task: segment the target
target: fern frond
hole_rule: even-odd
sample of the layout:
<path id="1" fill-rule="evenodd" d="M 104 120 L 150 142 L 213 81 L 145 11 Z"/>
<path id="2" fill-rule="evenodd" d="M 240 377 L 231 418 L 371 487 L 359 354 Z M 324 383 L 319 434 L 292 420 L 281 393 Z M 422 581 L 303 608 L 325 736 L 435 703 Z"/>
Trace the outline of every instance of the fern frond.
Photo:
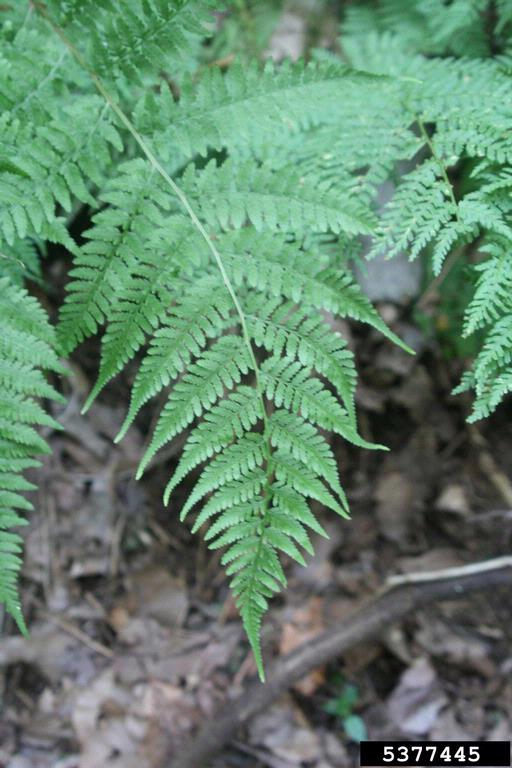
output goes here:
<path id="1" fill-rule="evenodd" d="M 20 494 L 35 488 L 22 477 L 23 471 L 40 463 L 34 459 L 37 454 L 49 452 L 49 447 L 34 427 L 39 425 L 54 428 L 59 426 L 39 405 L 37 398 L 62 399 L 46 379 L 43 371 L 63 372 L 55 351 L 56 343 L 54 332 L 39 304 L 22 289 L 1 277 L 0 282 L 0 322 L 3 330 L 0 339 L 0 592 L 0 601 L 16 621 L 21 631 L 27 632 L 18 596 L 17 581 L 21 564 L 22 538 L 12 528 L 27 524 L 21 513 L 32 510 L 32 504 Z"/>
<path id="2" fill-rule="evenodd" d="M 101 201 L 110 206 L 93 217 L 94 226 L 84 234 L 91 241 L 84 245 L 76 257 L 65 303 L 61 311 L 59 330 L 60 345 L 67 354 L 86 337 L 95 333 L 99 325 L 104 322 L 113 291 L 133 264 L 137 263 L 139 253 L 146 250 L 146 239 L 154 231 L 154 227 L 163 224 L 162 211 L 169 210 L 170 202 L 164 194 L 156 195 L 156 183 L 146 163 L 137 159 L 122 166 L 118 177 L 114 179 L 101 197 Z"/>
<path id="3" fill-rule="evenodd" d="M 5 243 L 0 244 L 0 277 L 7 277 L 11 283 L 22 286 L 25 280 L 41 281 L 41 269 L 40 254 L 34 241 L 27 239 L 16 239 L 12 245 L 10 246 Z"/>
<path id="4" fill-rule="evenodd" d="M 317 124 L 331 127 L 345 115 L 356 117 L 357 86 L 377 92 L 376 78 L 333 64 L 298 65 L 208 74 L 185 82 L 176 104 L 164 86 L 152 95 L 155 66 L 173 72 L 178 48 L 190 50 L 214 4 L 197 2 L 198 18 L 190 20 L 191 0 L 169 5 L 161 0 L 129 0 L 121 13 L 105 0 L 88 16 L 73 1 L 49 4 L 50 23 L 90 75 L 113 115 L 119 121 L 126 154 L 141 150 L 145 156 L 109 170 L 109 181 L 83 177 L 91 206 L 100 207 L 75 259 L 59 329 L 61 348 L 67 352 L 103 327 L 99 377 L 85 406 L 147 344 L 135 381 L 130 406 L 119 440 L 148 400 L 165 390 L 166 400 L 138 469 L 138 478 L 159 450 L 190 426 L 191 434 L 164 498 L 191 472 L 198 475 L 180 516 L 198 508 L 193 530 L 208 523 L 211 546 L 227 548 L 223 558 L 259 669 L 263 675 L 258 629 L 268 599 L 285 580 L 280 553 L 304 563 L 300 549 L 313 551 L 307 528 L 323 533 L 304 499 L 312 499 L 346 517 L 348 506 L 329 444 L 319 431 L 328 427 L 352 443 L 372 447 L 358 435 L 354 403 L 355 370 L 351 353 L 322 313 L 327 311 L 367 323 L 399 343 L 351 277 L 346 263 L 357 247 L 356 237 L 371 232 L 376 221 L 370 207 L 369 183 L 352 178 L 363 155 L 361 142 L 342 169 L 324 177 L 321 164 L 296 163 L 298 156 L 283 149 L 288 140 Z M 136 128 L 130 119 L 132 80 L 143 84 L 147 96 L 135 110 Z M 267 143 L 275 138 L 283 148 L 277 163 L 267 161 Z M 413 134 L 394 118 L 402 115 L 395 97 L 392 123 L 397 135 Z M 379 168 L 389 167 L 401 151 L 399 139 Z M 265 129 L 263 141 L 251 123 L 251 112 Z M 80 199 L 79 189 L 70 189 L 70 198 Z"/>
<path id="5" fill-rule="evenodd" d="M 512 306 L 509 301 L 507 313 L 492 325 L 485 338 L 482 349 L 475 360 L 471 371 L 464 376 L 460 385 L 453 392 L 459 393 L 469 390 L 475 390 L 475 397 L 472 413 L 469 418 L 470 423 L 485 418 L 493 412 L 507 393 L 511 391 L 512 377 L 510 371 L 512 363 Z"/>
<path id="6" fill-rule="evenodd" d="M 423 3 L 410 3 L 403 19 L 403 7 L 395 0 L 383 0 L 370 8 L 349 10 L 348 37 L 343 39 L 343 46 L 355 66 L 366 66 L 370 71 L 396 76 L 394 87 L 387 85 L 392 96 L 389 111 L 400 119 L 401 104 L 403 125 L 417 124 L 423 151 L 414 158 L 415 168 L 399 179 L 393 199 L 386 207 L 379 223 L 371 252 L 392 256 L 402 250 L 414 258 L 426 250 L 431 255 L 435 274 L 439 274 L 446 257 L 458 249 L 461 258 L 471 251 L 466 245 L 472 244 L 487 258 L 465 272 L 475 276 L 475 293 L 465 312 L 463 334 L 467 336 L 478 331 L 483 339 L 483 347 L 470 372 L 456 391 L 475 389 L 476 399 L 472 419 L 488 415 L 508 389 L 508 319 L 511 311 L 509 297 L 510 291 L 509 256 L 512 239 L 512 207 L 510 202 L 512 146 L 509 125 L 510 79 L 497 59 L 481 59 L 476 37 L 470 39 L 473 32 L 480 34 L 484 29 L 481 17 L 488 5 L 482 0 L 459 0 L 443 7 L 439 0 L 432 0 L 432 15 L 426 13 Z M 454 51 L 463 39 L 467 47 L 461 59 L 422 56 L 418 52 L 435 53 Z M 508 24 L 507 17 L 500 6 L 497 16 L 489 15 L 489 31 L 496 18 L 496 42 Z M 366 103 L 364 109 L 370 112 L 378 104 Z"/>
<path id="7" fill-rule="evenodd" d="M 112 124 L 103 100 L 92 92 L 80 69 L 57 39 L 49 38 L 47 26 L 35 14 L 32 20 L 14 32 L 8 22 L 2 26 L 2 66 L 0 70 L 0 86 L 2 149 L 0 156 L 0 240 L 10 246 L 27 237 L 61 243 L 73 252 L 75 245 L 69 234 L 62 211 L 71 216 L 80 203 L 96 205 L 91 190 L 104 182 L 112 161 L 113 154 L 123 148 L 119 132 Z M 79 90 L 79 99 L 73 96 Z"/>
<path id="8" fill-rule="evenodd" d="M 278 378 L 285 375 L 284 381 L 290 380 L 285 370 L 296 358 L 298 362 L 297 372 L 313 367 L 328 379 L 342 400 L 348 413 L 352 415 L 354 411 L 354 394 L 356 383 L 356 372 L 352 353 L 348 349 L 346 343 L 339 334 L 334 334 L 323 318 L 307 314 L 287 303 L 269 302 L 262 303 L 254 298 L 250 305 L 256 304 L 258 315 L 249 315 L 250 329 L 251 334 L 258 346 L 264 346 L 269 353 L 274 353 L 276 362 L 283 356 L 282 367 L 274 371 Z M 266 370 L 266 362 L 261 369 Z M 296 388 L 301 389 L 299 381 Z"/>
<path id="9" fill-rule="evenodd" d="M 230 445 L 205 468 L 183 507 L 181 511 L 180 518 L 184 520 L 189 511 L 206 495 L 224 486 L 231 481 L 236 482 L 248 475 L 257 467 L 263 465 L 265 445 L 263 436 L 259 433 L 247 432 L 234 443 Z"/>
<path id="10" fill-rule="evenodd" d="M 45 446 L 34 425 L 56 426 L 35 398 L 57 396 L 43 370 L 58 370 L 53 332 L 33 301 L 11 284 L 35 265 L 46 241 L 62 243 L 74 257 L 58 331 L 61 349 L 68 355 L 82 340 L 101 331 L 102 344 L 98 378 L 85 406 L 133 359 L 138 367 L 120 440 L 149 399 L 160 396 L 165 402 L 138 471 L 140 477 L 159 449 L 188 429 L 185 448 L 165 492 L 165 501 L 186 476 L 194 479 L 181 516 L 195 511 L 194 531 L 204 525 L 209 546 L 219 548 L 262 676 L 259 628 L 269 599 L 286 581 L 281 555 L 303 562 L 303 551 L 312 552 L 311 533 L 324 534 L 308 505 L 310 499 L 346 517 L 348 505 L 325 429 L 360 447 L 375 448 L 359 435 L 354 400 L 356 376 L 352 352 L 335 328 L 338 317 L 364 322 L 404 348 L 351 277 L 351 260 L 363 250 L 362 236 L 374 237 L 372 254 L 428 253 L 438 274 L 449 255 L 479 252 L 485 258 L 466 271 L 475 278 L 474 296 L 466 311 L 464 333 L 480 333 L 484 346 L 461 386 L 476 389 L 475 414 L 486 415 L 510 388 L 512 354 L 509 251 L 512 238 L 510 96 L 511 15 L 504 0 L 466 0 L 361 0 L 348 6 L 340 48 L 356 70 L 341 63 L 333 52 L 311 52 L 311 63 L 242 64 L 251 49 L 260 50 L 261 39 L 249 21 L 281 1 L 249 2 L 223 17 L 215 0 L 46 0 L 23 12 L 23 3 L 8 3 L 1 13 L 0 285 L 5 294 L 6 332 L 0 342 L 0 496 L 7 522 L 18 522 L 27 485 L 19 475 Z M 233 65 L 203 66 L 228 45 L 247 48 Z M 396 192 L 384 211 L 380 211 L 381 183 L 393 179 Z M 234 43 L 231 22 L 237 16 L 248 26 Z M 89 206 L 93 226 L 80 232 L 85 206 Z M 199 50 L 218 26 L 222 32 L 208 49 Z M 17 569 L 16 550 L 5 557 L 9 570 Z M 401 176 L 401 161 L 407 161 L 409 172 Z"/>
<path id="11" fill-rule="evenodd" d="M 191 230 L 189 222 L 182 217 L 173 217 L 167 221 L 167 237 L 163 238 L 160 232 L 148 234 L 144 243 L 138 242 L 134 232 L 128 248 L 136 258 L 125 274 L 121 274 L 116 288 L 119 294 L 110 307 L 108 324 L 103 337 L 100 368 L 97 380 L 84 407 L 86 409 L 106 384 L 120 371 L 164 320 L 169 306 L 183 287 L 183 270 L 189 270 L 194 257 L 186 259 L 190 253 L 203 247 L 195 232 Z"/>
<path id="12" fill-rule="evenodd" d="M 245 536 L 243 541 L 231 546 L 222 558 L 222 564 L 227 566 L 226 571 L 228 575 L 233 577 L 230 583 L 247 634 L 250 640 L 259 674 L 261 679 L 265 680 L 261 649 L 260 632 L 262 618 L 268 607 L 268 601 L 286 582 L 279 560 L 275 539 L 271 540 L 272 530 L 269 510 L 261 523 L 261 516 L 254 515 L 255 520 L 252 528 L 259 535 Z M 286 547 L 296 555 L 296 547 L 292 548 Z M 290 540 L 285 537 L 285 542 Z"/>
<path id="13" fill-rule="evenodd" d="M 241 438 L 243 434 L 251 430 L 263 417 L 261 409 L 261 402 L 255 389 L 250 387 L 239 386 L 237 390 L 221 401 L 204 415 L 204 419 L 192 433 L 184 447 L 183 452 L 177 467 L 165 490 L 163 502 L 167 503 L 172 492 L 193 469 L 224 449 L 236 438 Z"/>
<path id="14" fill-rule="evenodd" d="M 206 275 L 184 290 L 183 294 L 169 310 L 167 317 L 162 322 L 162 327 L 156 331 L 134 382 L 129 410 L 119 434 L 115 440 L 119 441 L 126 433 L 142 406 L 187 368 L 194 357 L 199 357 L 209 340 L 216 338 L 234 322 L 231 317 L 232 303 L 224 285 L 219 285 L 218 278 Z"/>
<path id="15" fill-rule="evenodd" d="M 320 477 L 324 478 L 331 489 L 337 496 L 343 499 L 344 506 L 348 509 L 348 503 L 340 484 L 335 458 L 328 444 L 312 425 L 299 416 L 285 411 L 276 410 L 269 419 L 270 444 L 276 449 L 292 456 L 307 466 Z"/>
<path id="16" fill-rule="evenodd" d="M 277 407 L 283 407 L 292 412 L 303 417 L 320 428 L 335 432 L 356 444 L 368 446 L 356 432 L 353 410 L 353 389 L 347 392 L 348 405 L 345 410 L 318 378 L 311 376 L 311 369 L 292 358 L 269 357 L 262 366 L 262 379 L 268 399 L 273 401 Z M 352 387 L 355 388 L 355 380 Z"/>
<path id="17" fill-rule="evenodd" d="M 206 522 L 210 522 L 214 516 L 229 510 L 239 510 L 242 504 L 245 509 L 246 503 L 250 502 L 257 506 L 260 513 L 264 515 L 265 505 L 262 493 L 267 483 L 267 475 L 262 467 L 256 467 L 251 471 L 246 473 L 244 477 L 229 481 L 211 495 L 207 502 L 203 505 L 194 522 L 192 530 L 196 533 Z M 223 514 L 217 520 L 224 520 Z"/>
<path id="18" fill-rule="evenodd" d="M 349 517 L 348 508 L 345 497 L 341 498 L 341 506 L 338 501 L 326 488 L 318 474 L 311 469 L 304 461 L 293 458 L 288 454 L 278 450 L 273 455 L 273 464 L 276 478 L 305 497 L 317 501 L 329 509 L 344 517 Z"/>

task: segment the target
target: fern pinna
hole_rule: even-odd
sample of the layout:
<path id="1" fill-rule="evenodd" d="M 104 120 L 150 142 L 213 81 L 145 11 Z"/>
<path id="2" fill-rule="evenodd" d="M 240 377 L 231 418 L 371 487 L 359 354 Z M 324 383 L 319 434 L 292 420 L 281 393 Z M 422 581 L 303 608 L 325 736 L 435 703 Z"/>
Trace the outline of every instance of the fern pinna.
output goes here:
<path id="1" fill-rule="evenodd" d="M 491 42 L 481 17 L 489 4 L 481 0 L 432 1 L 432 14 L 417 0 L 406 8 L 396 0 L 351 3 L 343 23 L 340 48 L 348 63 L 328 51 L 312 51 L 310 64 L 247 62 L 247 50 L 226 68 L 238 4 L 226 3 L 222 15 L 214 0 L 127 0 L 49 0 L 45 3 L 18 3 L 1 9 L 2 66 L 0 76 L 4 144 L 0 156 L 0 270 L 4 294 L 24 307 L 12 324 L 40 309 L 18 286 L 25 276 L 39 278 L 39 259 L 48 241 L 62 244 L 74 257 L 57 331 L 59 353 L 67 356 L 86 338 L 102 332 L 100 370 L 84 409 L 134 359 L 137 369 L 121 439 L 150 399 L 164 402 L 138 471 L 140 477 L 161 448 L 186 430 L 186 444 L 165 492 L 166 503 L 185 478 L 193 487 L 180 512 L 183 519 L 194 513 L 193 530 L 203 529 L 210 548 L 224 548 L 223 561 L 262 677 L 260 625 L 270 597 L 286 583 L 281 553 L 303 563 L 304 552 L 312 552 L 311 534 L 325 534 L 309 503 L 315 502 L 347 517 L 348 506 L 327 432 L 364 448 L 373 448 L 358 433 L 354 399 L 356 376 L 352 352 L 336 329 L 336 318 L 346 317 L 369 324 L 400 345 L 351 277 L 351 260 L 360 254 L 362 237 L 373 237 L 372 253 L 431 252 L 437 272 L 452 257 L 478 243 L 480 260 L 469 268 L 474 277 L 474 297 L 468 308 L 464 333 L 483 332 L 483 349 L 462 385 L 476 389 L 475 417 L 489 413 L 512 386 L 510 276 L 510 19 L 505 3 L 496 3 Z M 2 446 L 12 463 L 4 475 L 7 525 L 16 524 L 14 493 L 26 487 L 17 476 L 41 445 L 26 421 L 55 426 L 31 398 L 56 394 L 35 366 L 56 371 L 53 332 L 46 323 L 43 339 L 33 325 L 14 328 L 3 342 L 8 365 L 25 365 L 27 390 L 6 377 L 6 414 Z M 21 624 L 13 584 L 17 552 L 7 557 L 8 591 L 2 598 Z M 394 178 L 397 194 L 382 214 L 375 203 L 381 182 Z M 28 333 L 36 334 L 39 356 L 27 358 Z M 88 215 L 91 221 L 78 244 L 70 235 Z M 247 49 L 262 51 L 262 39 L 247 30 Z M 409 162 L 409 172 L 395 180 L 401 160 Z M 11 410 L 23 425 L 13 432 Z M 9 532 L 6 546 L 19 547 Z"/>

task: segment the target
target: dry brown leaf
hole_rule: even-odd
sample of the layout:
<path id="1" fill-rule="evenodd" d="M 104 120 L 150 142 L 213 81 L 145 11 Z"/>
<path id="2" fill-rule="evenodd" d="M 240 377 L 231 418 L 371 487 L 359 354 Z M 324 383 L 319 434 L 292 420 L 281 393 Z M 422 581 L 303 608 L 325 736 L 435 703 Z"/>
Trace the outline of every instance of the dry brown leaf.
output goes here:
<path id="1" fill-rule="evenodd" d="M 466 492 L 463 486 L 455 483 L 453 483 L 446 486 L 435 502 L 435 506 L 438 510 L 451 512 L 458 515 L 464 516 L 470 513 L 470 506 L 468 501 Z"/>
<path id="2" fill-rule="evenodd" d="M 429 739 L 433 741 L 464 741 L 472 739 L 472 735 L 465 730 L 458 721 L 452 709 L 448 708 L 443 712 L 443 716 L 436 721 L 429 733 Z"/>
<path id="3" fill-rule="evenodd" d="M 434 725 L 442 708 L 447 704 L 447 699 L 439 684 L 436 672 L 427 658 L 422 657 L 416 660 L 402 675 L 398 685 L 393 691 L 387 701 L 390 715 L 395 724 L 406 734 L 419 736 L 427 734 Z"/>
<path id="4" fill-rule="evenodd" d="M 415 636 L 415 640 L 420 644 L 422 648 L 433 656 L 443 658 L 449 663 L 472 669 L 488 678 L 492 678 L 496 673 L 496 667 L 490 657 L 491 647 L 489 643 L 466 632 L 463 634 L 442 621 L 434 620 L 430 616 L 421 618 L 421 627 Z"/>
<path id="5" fill-rule="evenodd" d="M 279 645 L 280 654 L 285 655 L 314 637 L 324 630 L 324 623 L 322 614 L 323 598 L 314 597 L 309 600 L 303 608 L 295 609 L 289 621 L 284 624 Z M 324 668 L 317 668 L 293 686 L 296 690 L 306 696 L 312 695 L 325 680 Z"/>
<path id="6" fill-rule="evenodd" d="M 401 543 L 409 538 L 409 532 L 411 521 L 411 514 L 415 497 L 415 486 L 411 479 L 400 471 L 390 471 L 381 475 L 378 482 L 375 495 L 377 506 L 376 513 L 382 535 L 386 538 L 397 543 Z"/>
<path id="7" fill-rule="evenodd" d="M 118 608 L 124 608 L 142 618 L 146 617 L 156 620 L 164 626 L 181 627 L 186 617 L 189 606 L 187 593 L 183 581 L 173 577 L 165 567 L 157 565 L 152 565 L 130 575 L 129 581 L 130 591 L 128 595 L 118 603 Z"/>
<path id="8" fill-rule="evenodd" d="M 113 669 L 108 669 L 97 677 L 88 687 L 78 692 L 71 715 L 71 720 L 81 748 L 80 768 L 96 768 L 101 765 L 107 768 L 150 768 L 148 763 L 141 751 L 139 743 L 145 732 L 145 726 L 142 722 L 138 730 L 133 728 L 133 723 L 127 715 L 134 703 L 133 693 L 120 687 L 115 680 Z"/>
<path id="9" fill-rule="evenodd" d="M 322 752 L 320 740 L 318 734 L 304 724 L 304 718 L 299 718 L 288 700 L 274 706 L 269 710 L 253 719 L 249 729 L 251 743 L 265 748 L 278 757 L 289 762 L 293 766 L 313 762 L 321 758 Z"/>

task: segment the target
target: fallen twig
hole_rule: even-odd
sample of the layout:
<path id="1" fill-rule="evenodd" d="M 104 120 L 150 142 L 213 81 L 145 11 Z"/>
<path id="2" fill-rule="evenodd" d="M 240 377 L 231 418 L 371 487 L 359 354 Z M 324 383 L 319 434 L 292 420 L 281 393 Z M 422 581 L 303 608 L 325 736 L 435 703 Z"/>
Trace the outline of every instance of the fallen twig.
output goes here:
<path id="1" fill-rule="evenodd" d="M 75 625 L 65 619 L 54 615 L 44 610 L 39 609 L 39 614 L 49 621 L 57 625 L 64 631 L 78 640 L 95 652 L 105 657 L 110 659 L 114 658 L 114 652 L 109 648 L 89 636 Z"/>
<path id="2" fill-rule="evenodd" d="M 224 713 L 205 724 L 190 741 L 169 753 L 165 765 L 174 768 L 203 768 L 228 743 L 234 739 L 238 731 L 255 715 L 270 706 L 272 702 L 313 669 L 333 660 L 358 644 L 366 642 L 411 612 L 432 602 L 457 599 L 476 591 L 512 585 L 512 557 L 502 557 L 496 559 L 426 574 L 409 574 L 391 578 L 379 593 L 343 622 L 327 630 L 276 662 L 267 674 L 268 683 L 251 682 L 239 696 L 225 704 Z"/>

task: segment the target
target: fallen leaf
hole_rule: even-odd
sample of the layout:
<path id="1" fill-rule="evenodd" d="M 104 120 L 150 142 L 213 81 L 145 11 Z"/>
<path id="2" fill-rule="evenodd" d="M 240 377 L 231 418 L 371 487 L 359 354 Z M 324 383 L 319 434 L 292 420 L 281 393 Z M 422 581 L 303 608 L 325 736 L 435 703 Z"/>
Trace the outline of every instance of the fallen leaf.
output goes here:
<path id="1" fill-rule="evenodd" d="M 382 535 L 392 541 L 400 543 L 408 539 L 415 492 L 414 484 L 410 478 L 398 470 L 382 474 L 378 481 L 375 496 L 377 504 L 376 513 Z"/>
<path id="2" fill-rule="evenodd" d="M 466 667 L 474 670 L 488 678 L 492 678 L 496 673 L 496 667 L 490 657 L 491 648 L 489 643 L 467 633 L 461 634 L 444 622 L 432 619 L 431 616 L 421 618 L 421 627 L 415 636 L 415 640 L 421 645 L 423 649 L 433 656 L 443 658 L 450 663 Z"/>
<path id="3" fill-rule="evenodd" d="M 280 654 L 285 655 L 319 634 L 325 628 L 322 615 L 323 599 L 318 597 L 313 597 L 306 603 L 305 607 L 296 609 L 293 613 L 290 620 L 284 624 L 279 645 Z M 306 696 L 312 695 L 325 680 L 324 667 L 314 670 L 294 685 L 294 689 Z"/>
<path id="4" fill-rule="evenodd" d="M 458 484 L 450 484 L 444 488 L 442 492 L 435 502 L 435 506 L 437 510 L 451 512 L 455 514 L 463 516 L 469 514 L 470 510 L 470 506 L 467 497 L 466 492 L 463 486 Z"/>
<path id="5" fill-rule="evenodd" d="M 134 733 L 129 724 L 129 718 L 125 717 L 133 703 L 133 695 L 116 683 L 113 670 L 108 669 L 97 677 L 88 687 L 77 694 L 71 716 L 71 721 L 81 748 L 80 768 L 96 768 L 100 765 L 104 768 L 149 768 L 149 764 L 142 753 L 139 742 L 143 733 Z"/>
<path id="6" fill-rule="evenodd" d="M 166 626 L 181 627 L 186 617 L 189 605 L 185 586 L 182 580 L 173 577 L 166 568 L 158 565 L 153 565 L 131 574 L 129 582 L 130 591 L 126 598 L 118 603 L 118 607 L 127 609 L 141 619 L 145 617 L 153 619 Z"/>
<path id="7" fill-rule="evenodd" d="M 437 719 L 429 733 L 429 739 L 433 741 L 461 741 L 472 740 L 472 735 L 465 730 L 458 721 L 452 709 L 448 708 L 443 711 L 443 716 Z"/>
<path id="8" fill-rule="evenodd" d="M 321 757 L 321 744 L 317 733 L 303 724 L 303 717 L 299 723 L 293 707 L 288 700 L 272 707 L 264 713 L 254 718 L 250 726 L 250 742 L 255 745 L 264 747 L 278 757 L 294 765 L 313 762 Z"/>
<path id="9" fill-rule="evenodd" d="M 403 673 L 398 684 L 389 697 L 387 702 L 390 715 L 395 724 L 405 733 L 418 736 L 427 734 L 436 721 L 441 709 L 447 704 L 447 698 L 439 685 L 435 670 L 430 663 L 427 658 L 423 657 L 416 660 L 412 666 Z"/>

